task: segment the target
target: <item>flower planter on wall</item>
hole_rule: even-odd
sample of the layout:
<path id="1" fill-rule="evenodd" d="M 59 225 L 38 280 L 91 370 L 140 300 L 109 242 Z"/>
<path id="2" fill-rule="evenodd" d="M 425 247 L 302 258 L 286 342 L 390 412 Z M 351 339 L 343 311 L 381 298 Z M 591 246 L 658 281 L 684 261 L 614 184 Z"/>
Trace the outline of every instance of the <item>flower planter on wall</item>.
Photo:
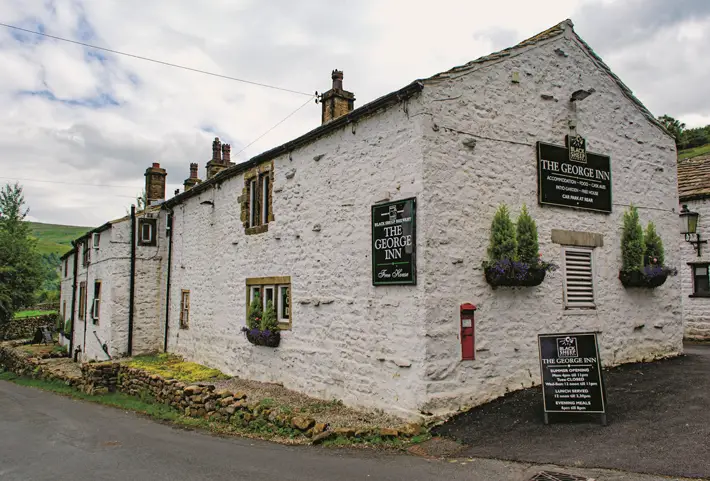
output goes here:
<path id="1" fill-rule="evenodd" d="M 632 287 L 655 288 L 664 284 L 669 275 L 675 275 L 675 271 L 672 269 L 664 267 L 660 267 L 656 268 L 646 269 L 643 271 L 619 271 L 619 279 L 624 287 Z"/>
<path id="2" fill-rule="evenodd" d="M 274 348 L 279 346 L 280 342 L 280 331 L 271 331 L 267 330 L 263 331 L 258 329 L 251 329 L 243 328 L 247 339 L 251 344 L 261 346 L 272 347 Z"/>
<path id="3" fill-rule="evenodd" d="M 499 261 L 492 265 L 484 266 L 486 280 L 492 287 L 507 286 L 525 286 L 530 287 L 539 285 L 544 281 L 547 270 L 552 270 L 553 266 L 546 263 L 542 263 L 537 266 L 531 266 L 528 264 L 512 261 L 504 260 Z"/>

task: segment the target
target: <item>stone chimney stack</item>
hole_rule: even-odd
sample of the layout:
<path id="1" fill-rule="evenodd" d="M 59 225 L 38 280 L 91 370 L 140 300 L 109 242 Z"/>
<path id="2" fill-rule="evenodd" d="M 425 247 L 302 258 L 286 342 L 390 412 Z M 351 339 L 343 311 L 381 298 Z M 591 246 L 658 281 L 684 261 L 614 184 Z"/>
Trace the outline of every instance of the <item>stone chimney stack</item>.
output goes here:
<path id="1" fill-rule="evenodd" d="M 322 110 L 322 125 L 341 116 L 346 115 L 354 109 L 354 104 L 355 98 L 353 93 L 348 91 L 343 90 L 343 72 L 336 69 L 332 71 L 332 89 L 322 94 L 321 98 Z"/>
<path id="2" fill-rule="evenodd" d="M 153 163 L 151 167 L 147 168 L 145 174 L 146 181 L 145 182 L 145 189 L 148 207 L 157 201 L 164 201 L 165 199 L 166 179 L 167 173 L 165 169 L 161 168 L 159 163 Z"/>
<path id="3" fill-rule="evenodd" d="M 206 164 L 207 174 L 207 180 L 211 179 L 221 171 L 225 169 L 230 165 L 229 160 L 225 164 L 223 160 L 222 155 L 224 149 L 224 145 L 223 147 L 220 140 L 217 136 L 213 142 L 213 150 L 212 159 Z M 229 148 L 227 150 L 227 155 L 230 156 Z M 226 143 L 225 146 L 230 147 Z"/>
<path id="4" fill-rule="evenodd" d="M 187 191 L 196 185 L 202 182 L 198 177 L 198 163 L 190 163 L 190 177 L 184 181 L 184 191 Z"/>

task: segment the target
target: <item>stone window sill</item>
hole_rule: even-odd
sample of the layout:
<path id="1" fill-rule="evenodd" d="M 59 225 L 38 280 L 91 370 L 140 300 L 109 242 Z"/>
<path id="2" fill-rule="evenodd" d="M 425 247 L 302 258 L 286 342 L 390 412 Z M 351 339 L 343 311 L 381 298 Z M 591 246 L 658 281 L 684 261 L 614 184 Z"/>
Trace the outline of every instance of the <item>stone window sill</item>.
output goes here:
<path id="1" fill-rule="evenodd" d="M 589 308 L 585 309 L 567 309 L 563 311 L 563 316 L 590 316 L 597 315 L 597 312 L 595 308 Z"/>
<path id="2" fill-rule="evenodd" d="M 697 294 L 692 294 L 687 297 L 691 298 L 710 298 L 710 293 L 705 294 L 699 293 Z"/>
<path id="3" fill-rule="evenodd" d="M 265 224 L 248 228 L 245 229 L 245 234 L 248 235 L 252 235 L 264 233 L 268 231 L 268 224 L 269 223 Z"/>

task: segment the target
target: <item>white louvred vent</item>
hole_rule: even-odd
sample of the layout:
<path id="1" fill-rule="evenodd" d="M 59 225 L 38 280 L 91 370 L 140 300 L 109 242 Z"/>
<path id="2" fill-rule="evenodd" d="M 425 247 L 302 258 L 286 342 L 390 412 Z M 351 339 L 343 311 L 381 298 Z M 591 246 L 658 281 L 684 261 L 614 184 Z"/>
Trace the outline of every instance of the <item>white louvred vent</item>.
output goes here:
<path id="1" fill-rule="evenodd" d="M 572 248 L 565 248 L 564 254 L 565 308 L 595 308 L 594 297 L 593 268 L 592 261 L 592 250 Z"/>

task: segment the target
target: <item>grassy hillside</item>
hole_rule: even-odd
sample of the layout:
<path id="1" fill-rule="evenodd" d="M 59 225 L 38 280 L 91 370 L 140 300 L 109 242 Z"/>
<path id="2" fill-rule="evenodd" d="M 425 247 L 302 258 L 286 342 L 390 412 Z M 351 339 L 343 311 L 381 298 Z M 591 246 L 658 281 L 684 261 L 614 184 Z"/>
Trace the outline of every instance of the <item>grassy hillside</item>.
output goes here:
<path id="1" fill-rule="evenodd" d="M 32 233 L 38 240 L 38 250 L 42 255 L 55 253 L 59 257 L 71 249 L 71 241 L 79 237 L 93 228 L 89 227 L 83 227 L 59 225 L 29 222 Z"/>
<path id="2" fill-rule="evenodd" d="M 702 155 L 706 155 L 710 154 L 710 144 L 705 144 L 707 145 L 700 146 L 692 149 L 682 150 L 678 152 L 678 156 L 679 160 L 687 159 L 695 157 Z"/>

